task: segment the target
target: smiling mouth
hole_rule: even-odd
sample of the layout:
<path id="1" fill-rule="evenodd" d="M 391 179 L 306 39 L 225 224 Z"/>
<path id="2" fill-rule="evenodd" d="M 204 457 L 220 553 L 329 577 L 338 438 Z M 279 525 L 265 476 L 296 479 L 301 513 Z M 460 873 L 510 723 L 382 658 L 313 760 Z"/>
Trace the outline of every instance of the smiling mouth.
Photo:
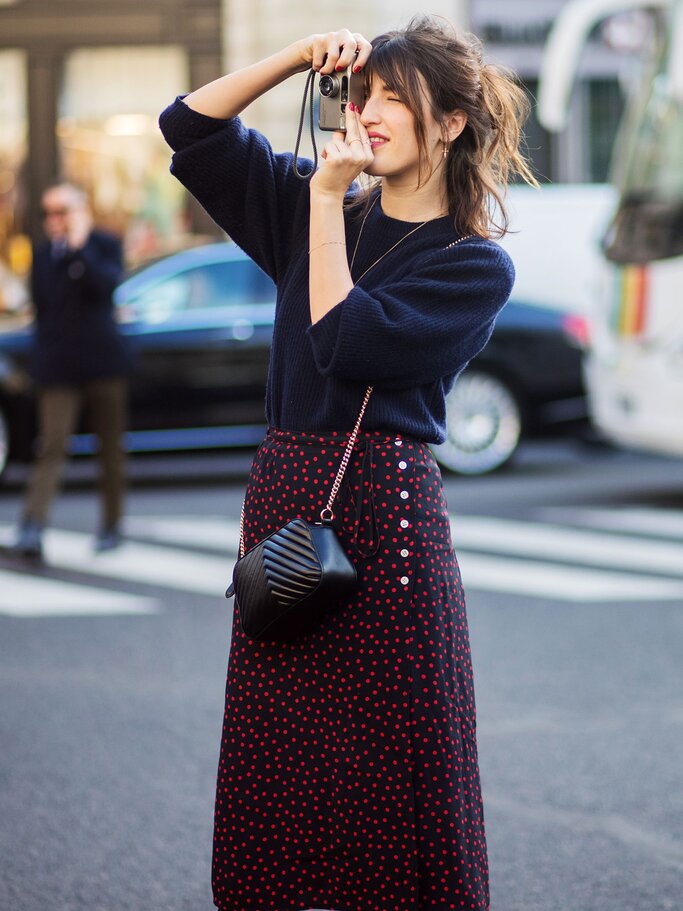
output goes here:
<path id="1" fill-rule="evenodd" d="M 383 138 L 377 137 L 370 137 L 370 142 L 373 147 L 382 145 L 387 143 L 389 140 Z"/>

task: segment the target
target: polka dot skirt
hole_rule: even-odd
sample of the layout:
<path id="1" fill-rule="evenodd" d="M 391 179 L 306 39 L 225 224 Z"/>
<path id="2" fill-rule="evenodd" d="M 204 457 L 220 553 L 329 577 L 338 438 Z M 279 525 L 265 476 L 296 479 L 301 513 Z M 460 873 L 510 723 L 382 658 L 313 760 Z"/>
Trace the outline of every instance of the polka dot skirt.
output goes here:
<path id="1" fill-rule="evenodd" d="M 352 599 L 331 607 L 314 630 L 294 643 L 254 642 L 243 636 L 235 611 L 228 667 L 225 713 L 216 794 L 213 866 L 214 902 L 223 911 L 302 911 L 307 908 L 340 911 L 449 911 L 456 908 L 483 911 L 489 907 L 487 857 L 477 755 L 474 691 L 464 594 L 452 543 L 440 471 L 428 446 L 410 438 L 368 432 L 360 434 L 335 504 L 335 525 L 358 574 L 358 588 Z M 270 428 L 254 459 L 246 492 L 244 535 L 247 550 L 295 515 L 315 521 L 328 498 L 348 436 L 342 433 L 316 434 Z"/>

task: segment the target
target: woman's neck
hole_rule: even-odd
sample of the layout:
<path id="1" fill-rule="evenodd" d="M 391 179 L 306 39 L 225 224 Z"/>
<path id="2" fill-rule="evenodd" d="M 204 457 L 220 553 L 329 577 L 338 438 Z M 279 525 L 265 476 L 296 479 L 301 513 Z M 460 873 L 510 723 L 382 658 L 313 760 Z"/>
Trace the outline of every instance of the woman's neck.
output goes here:
<path id="1" fill-rule="evenodd" d="M 399 220 L 414 222 L 428 221 L 448 214 L 448 206 L 445 193 L 441 189 L 440 182 L 429 180 L 421 187 L 417 189 L 413 186 L 392 184 L 390 180 L 384 177 L 381 184 L 381 204 L 383 213 L 389 217 Z"/>

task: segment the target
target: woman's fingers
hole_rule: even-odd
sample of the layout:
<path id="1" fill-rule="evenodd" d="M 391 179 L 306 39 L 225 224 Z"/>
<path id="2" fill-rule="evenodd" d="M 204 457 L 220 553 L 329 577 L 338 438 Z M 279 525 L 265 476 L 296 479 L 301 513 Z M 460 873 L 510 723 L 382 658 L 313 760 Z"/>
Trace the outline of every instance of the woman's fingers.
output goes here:
<path id="1" fill-rule="evenodd" d="M 358 134 L 358 130 L 355 121 L 357 115 L 347 110 L 346 122 L 347 128 L 346 133 L 338 131 L 334 132 L 332 142 L 327 145 L 336 148 L 335 160 L 340 162 L 345 161 L 349 163 L 354 167 L 364 163 L 369 149 L 364 146 L 362 140 Z"/>
<path id="2" fill-rule="evenodd" d="M 355 40 L 349 30 L 343 29 L 339 31 L 330 33 L 325 36 L 326 54 L 326 58 L 320 72 L 323 74 L 328 74 L 334 72 L 340 65 L 340 59 L 349 45 L 352 45 L 351 55 L 355 54 Z"/>
<path id="3" fill-rule="evenodd" d="M 322 73 L 329 73 L 333 71 L 340 49 L 335 37 L 335 33 L 329 33 L 325 34 L 315 34 L 310 37 L 311 49 L 311 67 L 314 71 Z"/>
<path id="4" fill-rule="evenodd" d="M 374 158 L 369 142 L 365 144 L 362 137 L 367 135 L 358 121 L 358 111 L 352 106 L 347 112 L 347 132 L 334 131 L 331 140 L 325 146 L 321 154 L 325 162 L 312 177 L 311 187 L 323 192 L 337 194 L 341 198 L 361 172 L 371 164 Z"/>
<path id="5" fill-rule="evenodd" d="M 334 72 L 340 52 L 340 47 L 337 39 L 335 35 L 327 37 L 325 48 L 325 57 L 323 65 L 320 70 L 320 74 L 329 74 Z"/>
<path id="6" fill-rule="evenodd" d="M 360 138 L 366 146 L 370 147 L 370 140 L 368 132 L 361 119 L 361 111 L 354 105 L 352 105 L 353 113 L 356 115 L 353 119 Z"/>
<path id="7" fill-rule="evenodd" d="M 306 41 L 310 48 L 311 60 L 311 68 L 322 74 L 329 74 L 337 70 L 345 69 L 352 64 L 355 68 L 364 65 L 372 49 L 370 43 L 359 34 L 352 34 L 347 28 L 334 32 L 312 35 Z"/>
<path id="8" fill-rule="evenodd" d="M 374 159 L 368 135 L 366 129 L 360 121 L 359 112 L 355 105 L 352 103 L 347 107 L 346 114 L 346 131 L 345 140 L 355 159 L 369 162 Z"/>
<path id="9" fill-rule="evenodd" d="M 311 68 L 318 73 L 324 64 L 326 50 L 325 46 L 321 40 L 321 36 L 315 36 L 312 45 Z"/>
<path id="10" fill-rule="evenodd" d="M 355 63 L 356 59 L 357 43 L 355 36 L 348 32 L 348 38 L 344 41 L 336 66 L 336 70 L 343 70 Z"/>
<path id="11" fill-rule="evenodd" d="M 356 151 L 362 151 L 362 142 L 359 133 L 357 117 L 353 103 L 348 103 L 346 110 L 345 122 L 346 124 L 345 143 L 354 151 L 351 145 L 356 145 Z"/>
<path id="12" fill-rule="evenodd" d="M 367 62 L 372 51 L 372 44 L 360 34 L 356 32 L 353 36 L 356 42 L 357 53 L 357 57 L 354 64 L 354 72 L 363 68 L 363 67 Z"/>
<path id="13" fill-rule="evenodd" d="M 324 146 L 322 157 L 329 161 L 338 161 L 342 160 L 348 156 L 348 151 L 345 144 L 343 133 L 335 132 L 332 139 Z"/>

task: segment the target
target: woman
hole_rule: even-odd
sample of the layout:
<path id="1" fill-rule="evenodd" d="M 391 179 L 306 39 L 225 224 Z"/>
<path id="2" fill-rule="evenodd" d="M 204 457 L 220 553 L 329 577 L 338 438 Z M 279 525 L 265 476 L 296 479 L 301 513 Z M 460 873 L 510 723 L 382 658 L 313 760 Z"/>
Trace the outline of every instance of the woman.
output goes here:
<path id="1" fill-rule="evenodd" d="M 523 94 L 503 73 L 482 64 L 479 45 L 431 19 L 421 19 L 370 42 L 346 30 L 307 37 L 269 58 L 179 98 L 161 116 L 162 131 L 174 151 L 172 170 L 219 224 L 278 284 L 278 298 L 266 398 L 267 434 L 254 459 L 245 499 L 245 549 L 296 516 L 315 521 L 325 503 L 368 384 L 374 388 L 337 502 L 335 525 L 359 576 L 356 594 L 295 643 L 253 643 L 233 620 L 215 814 L 213 869 L 214 902 L 222 911 L 298 911 L 313 908 L 365 911 L 484 909 L 489 907 L 487 859 L 476 747 L 475 708 L 464 596 L 452 544 L 440 473 L 427 444 L 445 439 L 445 396 L 468 361 L 484 347 L 513 284 L 513 268 L 506 254 L 493 241 L 489 205 L 512 168 L 534 182 L 518 149 Z M 312 68 L 322 74 L 352 65 L 366 80 L 364 109 L 347 111 L 347 133 L 334 133 L 309 184 L 296 178 L 291 154 L 274 154 L 264 136 L 243 126 L 237 116 L 254 99 L 295 73 Z M 362 172 L 378 179 L 363 192 L 355 182 Z"/>

